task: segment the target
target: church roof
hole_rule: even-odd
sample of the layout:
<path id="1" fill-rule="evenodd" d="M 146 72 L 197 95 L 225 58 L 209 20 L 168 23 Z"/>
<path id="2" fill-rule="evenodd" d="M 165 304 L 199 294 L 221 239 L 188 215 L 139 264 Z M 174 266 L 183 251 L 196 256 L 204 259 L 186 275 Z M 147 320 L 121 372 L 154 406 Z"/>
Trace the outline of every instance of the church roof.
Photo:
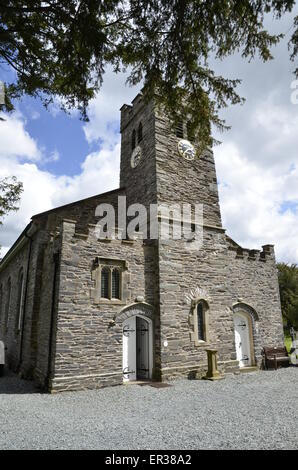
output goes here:
<path id="1" fill-rule="evenodd" d="M 63 209 L 72 207 L 76 205 L 84 203 L 93 199 L 99 198 L 113 194 L 118 192 L 122 192 L 126 189 L 123 186 L 122 188 L 118 188 L 113 190 L 102 193 L 86 198 L 62 205 L 34 215 L 32 216 L 32 220 L 41 216 L 43 216 L 54 212 Z"/>

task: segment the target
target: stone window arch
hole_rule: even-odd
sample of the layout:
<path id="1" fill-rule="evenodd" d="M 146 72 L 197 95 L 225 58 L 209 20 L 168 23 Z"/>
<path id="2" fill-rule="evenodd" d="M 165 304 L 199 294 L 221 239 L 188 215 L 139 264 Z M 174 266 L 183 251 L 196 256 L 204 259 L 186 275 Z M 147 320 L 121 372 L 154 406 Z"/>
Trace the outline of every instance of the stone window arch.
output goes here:
<path id="1" fill-rule="evenodd" d="M 190 319 L 191 327 L 191 340 L 194 344 L 196 346 L 206 345 L 209 341 L 209 314 L 208 316 L 209 306 L 207 301 L 203 299 L 199 299 L 192 303 Z"/>

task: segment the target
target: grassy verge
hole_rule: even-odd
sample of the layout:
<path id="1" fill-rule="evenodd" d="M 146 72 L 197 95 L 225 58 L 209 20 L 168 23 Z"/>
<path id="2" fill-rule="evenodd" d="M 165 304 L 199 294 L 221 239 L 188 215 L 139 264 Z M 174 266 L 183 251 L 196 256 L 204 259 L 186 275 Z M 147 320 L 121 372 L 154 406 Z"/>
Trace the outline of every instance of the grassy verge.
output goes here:
<path id="1" fill-rule="evenodd" d="M 286 348 L 287 348 L 288 354 L 290 351 L 292 343 L 292 339 L 290 335 L 287 335 L 285 332 L 285 340 L 284 340 Z"/>

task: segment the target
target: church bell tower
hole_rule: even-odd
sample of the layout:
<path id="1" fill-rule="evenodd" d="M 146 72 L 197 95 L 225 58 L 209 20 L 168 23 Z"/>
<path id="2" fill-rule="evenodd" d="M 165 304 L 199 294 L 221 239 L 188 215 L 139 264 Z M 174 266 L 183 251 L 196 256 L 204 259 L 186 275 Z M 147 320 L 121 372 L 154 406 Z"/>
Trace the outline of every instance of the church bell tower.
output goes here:
<path id="1" fill-rule="evenodd" d="M 167 116 L 156 107 L 153 99 L 148 103 L 144 100 L 142 94 L 138 94 L 130 105 L 123 105 L 121 109 L 121 159 L 120 186 L 126 188 L 127 206 L 134 203 L 143 204 L 147 209 L 150 204 L 203 204 L 204 225 L 222 228 L 214 159 L 212 151 L 208 149 L 199 159 L 195 154 L 196 143 L 191 141 L 187 133 L 187 126 L 184 122 L 174 131 Z"/>

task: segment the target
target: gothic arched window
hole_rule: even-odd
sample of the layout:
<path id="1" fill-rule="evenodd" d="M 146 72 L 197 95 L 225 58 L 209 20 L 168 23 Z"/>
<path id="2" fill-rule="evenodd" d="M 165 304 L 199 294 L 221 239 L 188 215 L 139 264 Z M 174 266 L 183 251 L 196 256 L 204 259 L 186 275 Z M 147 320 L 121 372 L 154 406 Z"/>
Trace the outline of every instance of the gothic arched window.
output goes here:
<path id="1" fill-rule="evenodd" d="M 204 306 L 202 302 L 199 302 L 197 306 L 197 337 L 198 341 L 204 341 L 206 340 L 205 331 L 205 325 L 204 310 Z"/>
<path id="2" fill-rule="evenodd" d="M 112 258 L 98 257 L 93 262 L 93 267 L 91 275 L 93 280 L 95 281 L 94 288 L 91 289 L 91 298 L 96 302 L 105 304 L 110 303 L 120 303 L 127 298 L 127 277 L 124 272 L 127 270 L 127 265 L 126 261 Z"/>
<path id="3" fill-rule="evenodd" d="M 9 277 L 7 284 L 7 293 L 5 311 L 5 326 L 6 330 L 8 328 L 9 318 L 10 305 L 11 297 L 11 280 Z"/>
<path id="4" fill-rule="evenodd" d="M 106 267 L 103 267 L 101 271 L 101 298 L 109 299 L 110 281 L 110 269 Z"/>
<path id="5" fill-rule="evenodd" d="M 119 269 L 115 268 L 112 272 L 112 298 L 115 299 L 120 299 L 120 273 Z"/>
<path id="6" fill-rule="evenodd" d="M 143 127 L 141 122 L 140 121 L 138 128 L 138 145 L 143 139 Z"/>
<path id="7" fill-rule="evenodd" d="M 209 306 L 207 302 L 203 299 L 193 303 L 192 309 L 191 322 L 191 341 L 193 341 L 195 346 L 202 346 L 206 345 L 209 341 L 209 329 L 208 325 L 209 321 L 208 316 Z"/>
<path id="8" fill-rule="evenodd" d="M 23 310 L 23 306 L 24 286 L 24 280 L 23 269 L 21 269 L 19 274 L 18 287 L 18 311 L 16 327 L 17 327 L 17 331 L 20 331 L 22 323 Z"/>
<path id="9" fill-rule="evenodd" d="M 136 133 L 135 128 L 132 133 L 131 140 L 131 147 L 133 151 L 136 145 Z"/>

